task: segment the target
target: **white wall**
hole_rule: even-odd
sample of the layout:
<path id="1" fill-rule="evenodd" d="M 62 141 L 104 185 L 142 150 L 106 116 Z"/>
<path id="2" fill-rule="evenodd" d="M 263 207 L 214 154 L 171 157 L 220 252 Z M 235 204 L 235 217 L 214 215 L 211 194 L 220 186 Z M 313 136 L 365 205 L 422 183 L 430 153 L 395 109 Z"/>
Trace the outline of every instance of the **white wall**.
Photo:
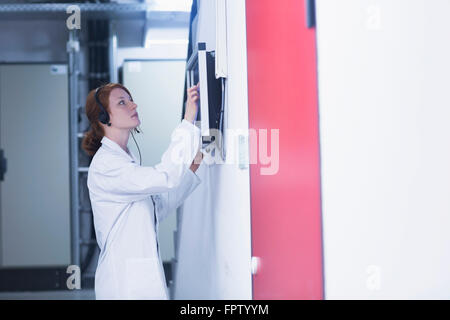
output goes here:
<path id="1" fill-rule="evenodd" d="M 211 1 L 205 0 L 207 1 L 201 0 L 203 1 L 198 1 L 198 11 L 196 25 L 196 29 L 194 33 L 194 41 L 199 42 L 205 42 L 207 51 L 215 50 L 215 43 L 216 39 L 215 35 L 216 25 L 215 19 L 216 13 L 216 5 L 215 7 L 216 0 Z"/>
<path id="2" fill-rule="evenodd" d="M 189 32 L 188 25 L 183 26 L 175 24 L 173 28 L 154 26 L 149 28 L 147 35 L 147 47 L 142 47 L 142 41 L 137 42 L 138 46 L 121 46 L 121 42 L 127 42 L 121 38 L 128 38 L 128 29 L 124 28 L 123 22 L 117 22 L 118 38 L 119 46 L 117 54 L 117 65 L 121 66 L 124 60 L 157 59 L 186 59 Z"/>
<path id="3" fill-rule="evenodd" d="M 250 268 L 251 245 L 250 228 L 250 208 L 249 175 L 248 169 L 240 170 L 237 163 L 208 165 L 204 161 L 196 172 L 202 182 L 184 204 L 182 208 L 181 227 L 179 233 L 178 260 L 175 277 L 175 299 L 252 299 L 252 288 Z M 245 2 L 238 0 L 227 1 L 228 78 L 227 82 L 225 115 L 225 130 L 236 129 L 248 130 L 247 74 L 246 59 Z M 215 1 L 200 1 L 197 42 L 206 41 L 208 51 L 215 48 Z M 228 154 L 231 155 L 232 144 L 237 138 L 228 140 Z"/>
<path id="4" fill-rule="evenodd" d="M 450 142 L 448 79 L 450 72 L 450 44 L 448 40 L 450 2 L 445 0 L 428 1 L 424 0 L 317 0 L 317 31 L 323 216 L 325 295 L 326 299 L 395 299 L 450 298 L 450 196 Z"/>

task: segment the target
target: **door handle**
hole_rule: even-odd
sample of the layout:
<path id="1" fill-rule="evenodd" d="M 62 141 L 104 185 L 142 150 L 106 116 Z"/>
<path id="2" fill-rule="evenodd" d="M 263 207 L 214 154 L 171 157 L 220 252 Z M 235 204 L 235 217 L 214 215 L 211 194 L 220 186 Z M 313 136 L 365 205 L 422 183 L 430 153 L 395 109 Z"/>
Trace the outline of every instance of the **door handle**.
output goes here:
<path id="1" fill-rule="evenodd" d="M 0 150 L 0 181 L 3 181 L 4 179 L 4 174 L 6 173 L 7 169 L 7 161 L 5 157 L 4 159 L 4 152 L 1 148 Z"/>
<path id="2" fill-rule="evenodd" d="M 306 24 L 307 28 L 311 28 L 315 27 L 316 22 L 315 5 L 315 0 L 304 0 L 305 2 L 306 22 Z"/>

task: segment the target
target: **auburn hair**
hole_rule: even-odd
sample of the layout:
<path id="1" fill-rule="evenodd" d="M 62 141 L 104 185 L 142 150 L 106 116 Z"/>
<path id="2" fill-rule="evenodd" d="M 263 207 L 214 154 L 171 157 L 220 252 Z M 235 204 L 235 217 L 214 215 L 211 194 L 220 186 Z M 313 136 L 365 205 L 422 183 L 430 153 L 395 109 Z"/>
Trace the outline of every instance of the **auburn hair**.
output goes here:
<path id="1" fill-rule="evenodd" d="M 85 134 L 82 143 L 82 148 L 89 156 L 93 156 L 101 146 L 101 141 L 105 134 L 104 130 L 99 120 L 99 115 L 101 111 L 101 107 L 97 103 L 95 97 L 96 89 L 92 89 L 89 93 L 86 100 L 86 104 L 85 108 L 86 114 L 90 124 L 90 128 Z M 109 114 L 109 97 L 112 90 L 116 88 L 120 88 L 127 92 L 131 98 L 131 94 L 127 88 L 121 84 L 117 83 L 109 83 L 102 86 L 98 94 L 98 98 L 102 105 L 106 110 Z M 135 128 L 135 132 L 139 132 Z"/>

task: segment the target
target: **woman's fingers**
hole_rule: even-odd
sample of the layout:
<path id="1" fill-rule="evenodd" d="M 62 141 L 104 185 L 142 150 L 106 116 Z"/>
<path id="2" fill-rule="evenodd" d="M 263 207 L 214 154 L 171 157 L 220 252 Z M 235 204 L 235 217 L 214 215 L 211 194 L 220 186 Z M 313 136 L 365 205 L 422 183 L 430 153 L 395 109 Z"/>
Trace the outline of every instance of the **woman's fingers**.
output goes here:
<path id="1" fill-rule="evenodd" d="M 199 93 L 197 92 L 190 92 L 188 95 L 190 99 L 198 98 L 199 97 Z"/>
<path id="2" fill-rule="evenodd" d="M 199 82 L 198 84 L 187 89 L 189 90 L 186 91 L 190 92 L 194 92 L 193 91 L 197 92 L 199 87 Z"/>
<path id="3" fill-rule="evenodd" d="M 190 96 L 188 100 L 195 101 L 199 99 L 199 96 L 191 96 L 191 98 Z"/>
<path id="4" fill-rule="evenodd" d="M 196 83 L 198 84 L 192 87 L 188 88 L 187 93 L 188 98 L 188 102 L 192 102 L 194 103 L 198 101 L 199 99 L 199 93 L 198 89 L 199 87 L 199 83 Z"/>
<path id="5" fill-rule="evenodd" d="M 199 83 L 196 85 L 187 89 L 187 101 L 186 108 L 185 119 L 192 122 L 195 121 L 196 116 L 197 116 L 199 96 L 199 92 L 198 87 L 199 89 Z"/>

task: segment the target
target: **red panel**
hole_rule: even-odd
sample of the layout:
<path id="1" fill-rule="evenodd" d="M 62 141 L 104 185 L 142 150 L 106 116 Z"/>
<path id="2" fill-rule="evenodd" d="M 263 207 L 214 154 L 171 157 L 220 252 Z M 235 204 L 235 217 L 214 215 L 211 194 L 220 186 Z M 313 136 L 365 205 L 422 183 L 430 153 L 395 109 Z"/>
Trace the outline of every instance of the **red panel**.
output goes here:
<path id="1" fill-rule="evenodd" d="M 260 169 L 268 165 L 255 164 L 250 167 L 252 226 L 252 255 L 261 258 L 261 268 L 253 278 L 253 299 L 323 299 L 321 216 L 318 116 L 315 29 L 306 29 L 304 0 L 246 0 L 246 8 L 248 65 L 249 126 L 254 129 L 279 129 L 279 171 L 273 175 L 262 175 Z M 255 141 L 250 141 L 250 148 L 256 148 Z"/>

